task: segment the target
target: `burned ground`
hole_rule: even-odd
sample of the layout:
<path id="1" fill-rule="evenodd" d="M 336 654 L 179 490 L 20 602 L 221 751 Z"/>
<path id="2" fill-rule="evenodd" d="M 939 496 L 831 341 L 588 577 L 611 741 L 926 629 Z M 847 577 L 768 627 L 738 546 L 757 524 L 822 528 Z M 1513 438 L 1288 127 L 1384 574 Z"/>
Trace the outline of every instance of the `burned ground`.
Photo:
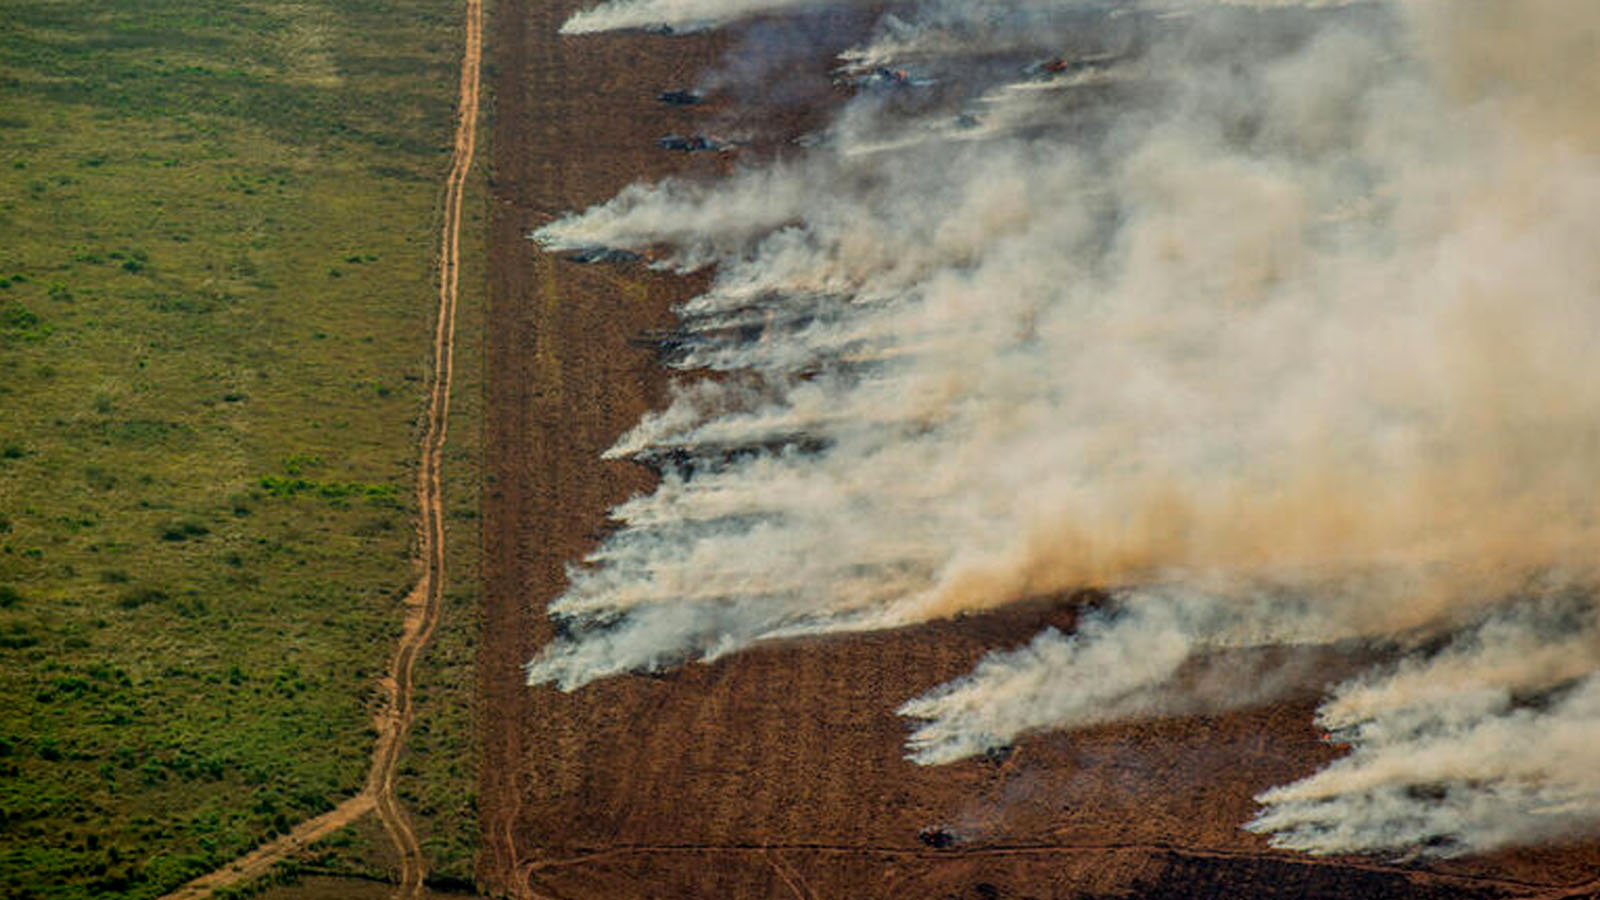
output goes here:
<path id="1" fill-rule="evenodd" d="M 661 133 L 694 133 L 718 113 L 716 101 L 687 109 L 657 102 L 658 92 L 689 84 L 716 59 L 727 37 L 628 35 L 558 38 L 554 31 L 577 4 L 510 0 L 497 6 L 490 42 L 496 66 L 484 514 L 485 592 L 480 666 L 484 707 L 481 884 L 510 896 L 564 898 L 800 898 L 1303 897 L 1353 898 L 1554 896 L 1593 877 L 1595 850 L 1530 851 L 1427 866 L 1377 859 L 1316 859 L 1275 851 L 1237 826 L 1253 815 L 1253 794 L 1312 772 L 1337 754 L 1311 726 L 1314 696 L 1234 714 L 1167 720 L 1023 740 L 1012 753 L 929 769 L 902 759 L 907 726 L 893 711 L 901 702 L 967 671 L 987 649 L 1022 644 L 1045 624 L 1069 629 L 1085 597 L 1065 597 L 900 631 L 775 645 L 657 677 L 623 676 L 568 694 L 523 685 L 522 665 L 553 632 L 542 608 L 565 586 L 564 565 L 596 546 L 610 506 L 651 485 L 648 469 L 598 457 L 665 394 L 667 374 L 640 335 L 673 328 L 670 306 L 692 295 L 697 285 L 631 264 L 583 266 L 533 248 L 525 235 L 560 214 L 605 200 L 627 183 L 676 171 L 711 176 L 729 164 L 720 154 L 672 154 L 654 146 Z"/>

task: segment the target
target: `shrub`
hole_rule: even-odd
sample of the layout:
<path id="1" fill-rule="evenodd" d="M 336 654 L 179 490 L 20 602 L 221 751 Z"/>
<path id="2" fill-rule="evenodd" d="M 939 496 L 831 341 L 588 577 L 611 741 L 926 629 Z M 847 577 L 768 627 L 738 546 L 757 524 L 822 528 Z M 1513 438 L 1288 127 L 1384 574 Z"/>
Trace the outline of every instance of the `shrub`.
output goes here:
<path id="1" fill-rule="evenodd" d="M 168 598 L 164 591 L 151 587 L 144 587 L 136 589 L 125 594 L 118 600 L 118 607 L 129 610 L 136 609 L 147 604 L 163 602 Z"/>
<path id="2" fill-rule="evenodd" d="M 115 475 L 98 466 L 89 466 L 84 469 L 84 477 L 87 484 L 95 490 L 104 491 L 113 489 L 117 483 L 117 479 Z"/>
<path id="3" fill-rule="evenodd" d="M 48 336 L 52 330 L 50 326 L 42 321 L 39 316 L 16 301 L 8 301 L 0 305 L 0 336 L 23 341 L 38 341 Z"/>
<path id="4" fill-rule="evenodd" d="M 209 528 L 203 524 L 193 520 L 187 520 L 163 528 L 160 535 L 162 540 L 172 542 L 182 542 L 194 537 L 199 537 L 209 534 Z"/>

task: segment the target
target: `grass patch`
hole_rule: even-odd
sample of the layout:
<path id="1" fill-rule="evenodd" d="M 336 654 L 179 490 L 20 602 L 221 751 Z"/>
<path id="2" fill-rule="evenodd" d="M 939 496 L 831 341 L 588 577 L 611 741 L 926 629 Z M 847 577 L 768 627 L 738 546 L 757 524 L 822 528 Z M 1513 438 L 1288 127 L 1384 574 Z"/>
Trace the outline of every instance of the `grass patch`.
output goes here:
<path id="1" fill-rule="evenodd" d="M 256 0 L 243 4 L 213 0 L 15 0 L 0 31 L 1 134 L 8 164 L 0 172 L 0 402 L 8 412 L 0 446 L 0 712 L 0 896 L 11 898 L 157 897 L 358 791 L 371 749 L 370 719 L 409 585 L 416 433 L 432 326 L 438 190 L 447 166 L 460 39 L 458 6 L 438 0 Z M 428 739 L 428 752 L 460 759 L 416 768 L 427 792 L 471 805 L 470 676 L 432 693 L 421 716 L 458 734 Z M 423 823 L 445 868 L 470 875 L 473 821 L 452 807 Z M 470 669 L 469 624 L 443 627 L 437 660 Z M 471 469 L 451 474 L 454 502 L 475 495 Z M 451 553 L 469 553 L 471 527 L 459 527 Z M 469 622 L 470 585 L 449 613 Z M 471 423 L 458 420 L 451 437 L 471 441 Z"/>
<path id="2" fill-rule="evenodd" d="M 290 498 L 302 495 L 315 496 L 336 505 L 344 504 L 352 498 L 362 498 L 375 505 L 397 505 L 399 501 L 399 491 L 396 485 L 387 483 L 375 484 L 356 482 L 317 481 L 289 476 L 263 476 L 259 481 L 259 485 L 269 496 L 277 498 Z"/>

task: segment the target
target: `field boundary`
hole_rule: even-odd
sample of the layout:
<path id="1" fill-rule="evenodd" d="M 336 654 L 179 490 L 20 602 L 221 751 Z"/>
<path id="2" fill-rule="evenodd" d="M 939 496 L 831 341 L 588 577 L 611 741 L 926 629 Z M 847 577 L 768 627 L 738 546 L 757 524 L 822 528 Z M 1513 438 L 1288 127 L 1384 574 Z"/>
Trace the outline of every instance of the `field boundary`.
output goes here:
<path id="1" fill-rule="evenodd" d="M 1418 882 L 1463 888 L 1486 887 L 1498 889 L 1519 900 L 1553 900 L 1583 895 L 1600 886 L 1600 881 L 1590 880 L 1573 884 L 1545 883 L 1496 876 L 1432 871 L 1410 866 L 1344 859 L 1329 859 L 1288 852 L 1193 847 L 1164 842 L 1109 842 L 980 846 L 958 849 L 933 849 L 896 846 L 814 843 L 761 843 L 622 845 L 577 851 L 568 856 L 523 862 L 517 870 L 519 881 L 530 882 L 542 870 L 572 867 L 632 855 L 701 854 L 726 854 L 770 857 L 773 852 L 806 852 L 834 856 L 871 856 L 955 861 L 976 858 L 1117 853 L 1170 856 L 1199 859 L 1269 860 L 1292 866 L 1329 867 L 1395 876 Z"/>

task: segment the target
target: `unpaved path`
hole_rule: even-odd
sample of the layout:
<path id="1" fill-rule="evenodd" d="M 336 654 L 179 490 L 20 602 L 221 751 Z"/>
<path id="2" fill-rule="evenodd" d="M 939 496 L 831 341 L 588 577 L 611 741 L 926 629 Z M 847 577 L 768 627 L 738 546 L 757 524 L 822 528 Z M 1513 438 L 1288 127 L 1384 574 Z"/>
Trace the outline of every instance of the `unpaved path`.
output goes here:
<path id="1" fill-rule="evenodd" d="M 437 626 L 446 572 L 442 472 L 454 368 L 454 342 L 460 268 L 460 230 L 465 187 L 475 154 L 479 107 L 482 46 L 482 0 L 467 0 L 464 50 L 458 97 L 458 113 L 451 167 L 446 183 L 440 247 L 440 275 L 429 404 L 419 463 L 417 494 L 421 518 L 419 529 L 422 576 L 407 599 L 405 626 L 390 667 L 390 701 L 380 719 L 373 761 L 364 792 L 371 796 L 400 860 L 400 898 L 419 896 L 427 868 L 416 834 L 393 789 L 399 757 L 413 718 L 413 683 L 416 660 Z"/>
<path id="2" fill-rule="evenodd" d="M 374 720 L 378 735 L 364 789 L 327 813 L 299 824 L 291 831 L 219 869 L 191 881 L 161 900 L 201 900 L 222 888 L 260 877 L 276 864 L 376 809 L 401 864 L 398 897 L 408 900 L 420 896 L 427 867 L 414 829 L 394 790 L 399 758 L 414 717 L 413 690 L 415 663 L 437 626 L 446 572 L 442 486 L 442 461 L 447 437 L 450 396 L 454 370 L 454 342 L 460 267 L 460 234 L 465 186 L 475 155 L 479 108 L 483 18 L 481 0 L 466 0 L 465 48 L 461 67 L 457 118 L 451 166 L 446 180 L 440 246 L 440 271 L 431 383 L 416 486 L 419 511 L 419 579 L 406 598 L 403 631 L 384 682 L 388 701 Z"/>
<path id="3" fill-rule="evenodd" d="M 322 838 L 360 818 L 374 808 L 373 798 L 364 791 L 348 799 L 329 812 L 300 824 L 286 834 L 261 846 L 221 868 L 192 880 L 177 890 L 166 895 L 161 900 L 197 900 L 211 896 L 217 890 L 264 876 L 277 863 L 294 855 Z"/>

